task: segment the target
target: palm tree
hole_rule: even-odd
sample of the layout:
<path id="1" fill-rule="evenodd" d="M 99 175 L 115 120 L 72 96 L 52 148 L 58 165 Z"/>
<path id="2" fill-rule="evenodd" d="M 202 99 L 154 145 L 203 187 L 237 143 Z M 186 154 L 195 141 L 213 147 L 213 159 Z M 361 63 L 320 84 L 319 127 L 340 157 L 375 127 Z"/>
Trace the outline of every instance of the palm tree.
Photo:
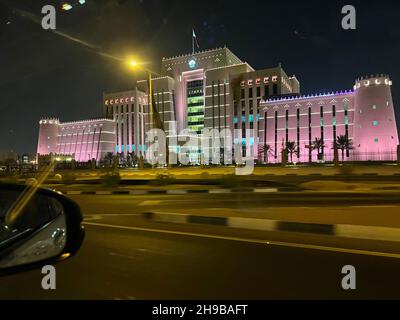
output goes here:
<path id="1" fill-rule="evenodd" d="M 120 166 L 125 166 L 125 155 L 122 151 L 121 153 L 117 153 L 117 164 L 118 168 Z"/>
<path id="2" fill-rule="evenodd" d="M 126 159 L 126 163 L 127 167 L 131 167 L 132 165 L 132 157 L 133 159 L 132 154 L 134 153 L 128 152 L 127 155 Z"/>
<path id="3" fill-rule="evenodd" d="M 325 147 L 325 144 L 323 140 L 319 138 L 315 138 L 315 140 L 313 141 L 311 146 L 312 150 L 317 150 L 318 152 L 318 160 L 322 160 L 323 151 Z"/>
<path id="4" fill-rule="evenodd" d="M 290 156 L 290 160 L 293 164 L 293 154 L 297 154 L 297 146 L 296 142 L 288 141 L 286 143 L 286 150 L 287 152 Z"/>
<path id="5" fill-rule="evenodd" d="M 342 162 L 344 162 L 344 154 L 345 150 L 350 150 L 354 149 L 353 147 L 353 143 L 351 139 L 349 139 L 347 135 L 341 135 L 337 137 L 335 143 L 334 148 L 336 148 L 342 152 Z"/>
<path id="6" fill-rule="evenodd" d="M 138 166 L 139 159 L 137 155 L 133 152 L 132 153 L 132 164 L 135 168 L 136 166 L 137 164 Z"/>
<path id="7" fill-rule="evenodd" d="M 108 152 L 104 157 L 104 161 L 106 161 L 108 166 L 111 167 L 113 160 L 113 156 L 112 152 Z"/>
<path id="8" fill-rule="evenodd" d="M 269 162 L 269 155 L 272 153 L 272 149 L 270 145 L 265 144 L 261 146 L 260 147 L 258 151 L 259 155 L 259 159 L 262 155 L 263 156 L 263 160 L 267 163 Z"/>

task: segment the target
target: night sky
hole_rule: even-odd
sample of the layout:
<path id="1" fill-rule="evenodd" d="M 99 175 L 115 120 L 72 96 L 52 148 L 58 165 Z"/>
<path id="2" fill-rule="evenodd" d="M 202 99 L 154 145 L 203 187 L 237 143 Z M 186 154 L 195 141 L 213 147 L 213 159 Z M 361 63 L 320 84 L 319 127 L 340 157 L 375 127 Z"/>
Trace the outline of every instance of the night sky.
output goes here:
<path id="1" fill-rule="evenodd" d="M 386 73 L 392 77 L 395 106 L 400 102 L 400 28 L 398 24 L 400 7 L 399 1 L 297 1 L 173 0 L 86 0 L 86 5 L 77 7 L 67 12 L 59 10 L 63 1 L 21 0 L 0 0 L 0 151 L 12 149 L 20 153 L 36 151 L 38 123 L 41 117 L 51 116 L 58 117 L 64 122 L 102 116 L 102 92 L 121 91 L 131 89 L 135 80 L 139 75 L 127 70 L 125 65 L 119 61 L 99 55 L 100 51 L 122 59 L 130 54 L 137 55 L 149 63 L 149 67 L 158 71 L 161 58 L 190 52 L 192 27 L 196 32 L 202 50 L 226 45 L 243 60 L 258 69 L 276 66 L 280 61 L 289 75 L 295 74 L 301 82 L 303 93 L 316 93 L 334 90 L 351 89 L 356 78 L 367 74 Z M 25 13 L 28 12 L 41 19 L 41 7 L 46 4 L 52 4 L 58 7 L 57 30 L 88 43 L 93 47 L 88 47 L 44 29 Z M 346 31 L 341 28 L 341 7 L 346 4 L 353 4 L 357 10 L 357 31 Z"/>

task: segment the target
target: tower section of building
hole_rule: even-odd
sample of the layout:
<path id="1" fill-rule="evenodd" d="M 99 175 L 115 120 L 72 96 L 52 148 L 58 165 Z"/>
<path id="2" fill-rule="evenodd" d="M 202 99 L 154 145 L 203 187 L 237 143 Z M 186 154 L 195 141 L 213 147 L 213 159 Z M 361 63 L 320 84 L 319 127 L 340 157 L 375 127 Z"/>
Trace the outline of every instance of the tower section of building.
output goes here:
<path id="1" fill-rule="evenodd" d="M 138 156 L 144 155 L 145 149 L 145 134 L 149 128 L 150 121 L 148 100 L 148 96 L 145 92 L 135 88 L 134 90 L 103 95 L 104 115 L 115 123 L 115 132 L 113 153 L 123 154 L 126 157 L 129 153 L 133 153 Z"/>
<path id="2" fill-rule="evenodd" d="M 65 123 L 61 123 L 58 119 L 41 119 L 40 123 L 37 153 L 41 156 L 52 155 L 56 156 L 58 155 L 69 156 L 78 162 L 86 162 L 93 159 L 99 161 L 103 159 L 107 153 L 114 151 L 115 137 L 115 125 L 113 120 L 107 119 L 99 119 L 78 121 Z"/>
<path id="3" fill-rule="evenodd" d="M 355 150 L 359 153 L 359 160 L 393 160 L 399 141 L 391 89 L 392 82 L 388 75 L 377 75 L 357 79 L 354 87 L 355 93 L 355 112 L 354 145 Z"/>
<path id="4" fill-rule="evenodd" d="M 39 135 L 38 140 L 37 153 L 41 155 L 46 155 L 51 153 L 56 154 L 59 152 L 58 144 L 58 140 L 60 125 L 59 119 L 55 118 L 45 118 L 40 120 L 39 125 Z"/>

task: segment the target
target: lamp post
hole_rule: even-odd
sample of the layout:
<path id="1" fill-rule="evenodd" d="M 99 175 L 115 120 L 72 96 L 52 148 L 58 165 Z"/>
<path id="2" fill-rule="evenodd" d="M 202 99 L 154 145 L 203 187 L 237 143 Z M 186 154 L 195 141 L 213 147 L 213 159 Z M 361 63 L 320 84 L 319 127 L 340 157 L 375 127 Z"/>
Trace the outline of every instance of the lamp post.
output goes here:
<path id="1" fill-rule="evenodd" d="M 129 63 L 130 66 L 135 69 L 141 69 L 145 71 L 148 75 L 149 89 L 149 95 L 148 102 L 149 100 L 150 120 L 150 129 L 153 129 L 154 122 L 153 117 L 153 105 L 152 86 L 152 74 L 159 75 L 158 73 L 154 72 L 147 68 L 143 66 L 143 64 L 138 62 L 137 60 L 130 60 Z"/>

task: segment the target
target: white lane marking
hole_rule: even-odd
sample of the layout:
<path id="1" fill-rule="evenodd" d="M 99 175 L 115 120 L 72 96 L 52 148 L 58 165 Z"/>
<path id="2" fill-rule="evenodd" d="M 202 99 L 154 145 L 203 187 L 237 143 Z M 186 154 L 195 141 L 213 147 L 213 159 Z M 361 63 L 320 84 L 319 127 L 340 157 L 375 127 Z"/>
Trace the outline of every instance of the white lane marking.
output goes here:
<path id="1" fill-rule="evenodd" d="M 119 253 L 110 252 L 109 255 L 111 256 L 115 256 L 125 258 L 132 260 L 141 260 L 137 258 L 139 257 L 130 256 L 128 255 L 118 254 Z"/>
<path id="2" fill-rule="evenodd" d="M 176 189 L 178 190 L 167 190 L 167 194 L 176 195 L 182 194 L 186 194 L 189 192 L 186 190 L 182 190 Z"/>
<path id="3" fill-rule="evenodd" d="M 133 213 L 129 214 L 89 214 L 84 216 L 83 219 L 85 221 L 90 221 L 101 220 L 104 218 L 108 217 L 112 217 L 131 216 L 142 216 L 142 214 L 140 213 Z"/>
<path id="4" fill-rule="evenodd" d="M 84 216 L 84 221 L 89 221 L 100 220 L 102 219 L 102 215 L 90 215 L 85 217 Z"/>
<path id="5" fill-rule="evenodd" d="M 277 188 L 257 188 L 253 190 L 255 191 L 253 192 L 258 193 L 275 193 L 279 191 Z"/>
<path id="6" fill-rule="evenodd" d="M 207 238 L 221 240 L 225 240 L 250 243 L 263 244 L 275 246 L 298 248 L 316 250 L 332 252 L 338 252 L 343 253 L 363 255 L 383 257 L 388 258 L 393 258 L 400 259 L 400 254 L 379 252 L 363 250 L 332 247 L 315 245 L 305 244 L 300 244 L 276 241 L 259 240 L 255 239 L 249 239 L 237 237 L 230 237 L 214 235 L 209 235 L 196 233 L 164 230 L 148 228 L 134 227 L 115 225 L 95 223 L 88 223 L 84 222 L 85 225 L 103 227 L 128 230 L 140 231 L 158 233 L 170 234 L 188 236 L 203 238 Z"/>
<path id="7" fill-rule="evenodd" d="M 89 214 L 86 216 L 94 217 L 92 216 L 105 217 L 122 216 L 140 216 L 143 214 L 141 213 L 114 213 L 116 214 L 111 213 L 109 214 Z"/>
<path id="8" fill-rule="evenodd" d="M 143 201 L 138 204 L 138 206 L 149 206 L 158 205 L 162 202 L 160 201 L 153 200 L 149 200 L 147 201 Z"/>
<path id="9" fill-rule="evenodd" d="M 359 206 L 350 206 L 353 208 L 396 208 L 400 206 L 397 205 L 368 205 L 370 206 L 366 205 L 362 206 L 361 205 Z"/>

